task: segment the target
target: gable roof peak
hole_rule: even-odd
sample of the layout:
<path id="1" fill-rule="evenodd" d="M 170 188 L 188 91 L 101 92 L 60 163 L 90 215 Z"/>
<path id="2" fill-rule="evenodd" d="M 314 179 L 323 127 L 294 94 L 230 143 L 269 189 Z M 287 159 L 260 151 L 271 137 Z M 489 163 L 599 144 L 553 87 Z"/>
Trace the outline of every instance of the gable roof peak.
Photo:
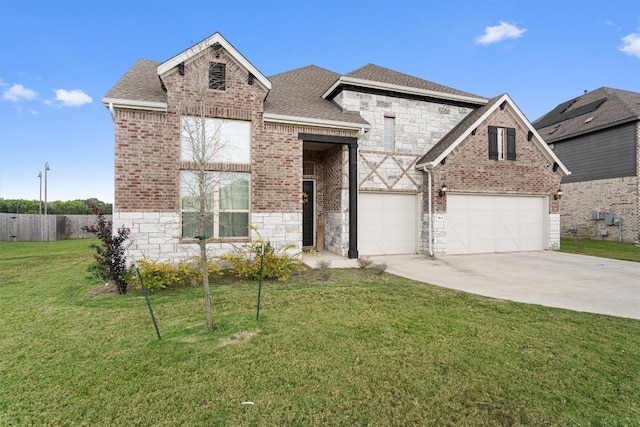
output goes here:
<path id="1" fill-rule="evenodd" d="M 421 158 L 416 163 L 416 168 L 423 170 L 430 169 L 436 166 L 445 158 L 486 120 L 498 109 L 504 110 L 505 109 L 526 129 L 531 133 L 533 142 L 549 160 L 557 162 L 560 166 L 560 170 L 563 175 L 570 175 L 569 171 L 550 148 L 517 106 L 508 93 L 504 93 L 489 100 L 486 104 L 470 113 L 461 121 Z"/>
<path id="2" fill-rule="evenodd" d="M 289 74 L 302 72 L 307 71 L 315 71 L 326 72 L 334 74 L 338 76 L 340 75 L 335 72 L 313 64 L 308 65 L 304 66 L 291 70 L 285 71 L 269 76 L 270 79 Z"/>
<path id="3" fill-rule="evenodd" d="M 198 43 L 190 47 L 157 66 L 157 74 L 161 76 L 181 63 L 186 61 L 198 55 L 208 48 L 217 44 L 221 46 L 243 67 L 249 72 L 264 86 L 269 90 L 271 89 L 271 82 L 232 45 L 218 32 L 217 32 Z"/>

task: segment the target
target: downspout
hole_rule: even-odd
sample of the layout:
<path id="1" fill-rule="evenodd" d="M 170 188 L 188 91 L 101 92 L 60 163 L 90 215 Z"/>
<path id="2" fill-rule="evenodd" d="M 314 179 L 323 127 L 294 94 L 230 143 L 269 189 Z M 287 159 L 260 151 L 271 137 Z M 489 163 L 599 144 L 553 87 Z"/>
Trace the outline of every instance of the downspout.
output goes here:
<path id="1" fill-rule="evenodd" d="M 426 168 L 422 169 L 427 172 L 428 178 L 428 244 L 429 256 L 433 258 L 434 256 L 432 244 L 432 237 L 433 233 L 432 228 L 432 177 L 430 169 Z"/>
<path id="2" fill-rule="evenodd" d="M 108 107 L 112 120 L 115 124 L 116 120 L 116 113 L 112 102 L 109 102 Z"/>

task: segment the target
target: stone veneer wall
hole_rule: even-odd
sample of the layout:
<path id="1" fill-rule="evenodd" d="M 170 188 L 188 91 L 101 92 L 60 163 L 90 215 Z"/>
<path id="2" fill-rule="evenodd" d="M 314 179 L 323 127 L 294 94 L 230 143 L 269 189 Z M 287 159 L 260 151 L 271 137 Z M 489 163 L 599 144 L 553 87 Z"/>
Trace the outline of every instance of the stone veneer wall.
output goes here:
<path id="1" fill-rule="evenodd" d="M 162 262 L 167 261 L 175 263 L 199 253 L 198 245 L 180 238 L 180 217 L 179 213 L 155 212 L 125 212 L 114 214 L 113 223 L 115 227 L 123 226 L 131 229 L 130 239 L 132 244 L 127 253 L 130 261 L 147 258 Z M 251 222 L 259 231 L 260 236 L 264 239 L 271 242 L 276 248 L 290 246 L 287 252 L 292 255 L 300 253 L 302 236 L 301 227 L 302 213 L 251 213 Z M 227 242 L 213 242 L 206 245 L 211 256 L 216 256 L 230 252 L 234 249 L 232 241 Z M 241 239 L 234 243 L 243 244 L 247 239 Z M 252 238 L 257 238 L 258 234 L 253 230 Z"/>
<path id="2" fill-rule="evenodd" d="M 443 137 L 471 112 L 471 108 L 461 107 L 444 104 L 352 91 L 342 91 L 334 100 L 347 111 L 357 112 L 371 124 L 371 129 L 359 137 L 358 164 L 358 175 L 359 191 L 378 191 L 414 193 L 421 196 L 425 187 L 423 183 L 425 173 L 415 169 L 416 162 Z M 334 242 L 335 248 L 334 252 L 346 255 L 348 242 L 337 239 L 338 232 L 345 228 L 348 220 L 348 212 L 342 212 L 326 219 L 333 224 L 325 229 L 333 232 L 325 238 Z M 395 122 L 393 152 L 384 152 L 384 117 L 393 117 Z M 422 237 L 426 235 L 424 230 L 428 225 L 428 216 L 422 208 L 426 202 L 426 197 L 420 197 L 418 217 L 418 231 Z M 424 253 L 429 249 L 423 245 L 429 241 L 423 237 L 419 239 L 419 250 Z"/>
<path id="3" fill-rule="evenodd" d="M 333 253 L 346 257 L 348 256 L 349 244 L 349 194 L 348 190 L 343 190 L 341 196 L 342 205 L 344 208 L 338 212 L 326 212 L 324 215 L 324 239 L 325 249 Z"/>

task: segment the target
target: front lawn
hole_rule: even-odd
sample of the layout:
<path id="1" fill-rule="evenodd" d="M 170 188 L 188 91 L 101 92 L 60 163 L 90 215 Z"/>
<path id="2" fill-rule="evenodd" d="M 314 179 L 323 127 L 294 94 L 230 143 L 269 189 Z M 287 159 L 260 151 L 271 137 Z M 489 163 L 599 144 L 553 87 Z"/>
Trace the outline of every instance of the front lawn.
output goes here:
<path id="1" fill-rule="evenodd" d="M 606 241 L 599 239 L 565 238 L 561 238 L 561 245 L 560 250 L 561 252 L 581 254 L 607 258 L 631 261 L 640 262 L 640 247 L 630 243 L 613 241 Z"/>
<path id="2" fill-rule="evenodd" d="M 143 296 L 135 291 L 123 296 L 102 294 L 100 285 L 85 272 L 93 257 L 88 240 L 38 243 L 0 242 L 0 425 L 211 426 L 358 426 L 362 425 L 507 426 L 637 426 L 640 415 L 640 321 L 502 301 L 476 296 L 361 269 L 334 270 L 328 279 L 314 270 L 285 283 L 265 282 L 259 322 L 255 320 L 257 282 L 227 282 L 211 287 L 217 331 L 206 331 L 201 288 L 182 288 L 151 295 L 163 340 L 157 340 Z"/>

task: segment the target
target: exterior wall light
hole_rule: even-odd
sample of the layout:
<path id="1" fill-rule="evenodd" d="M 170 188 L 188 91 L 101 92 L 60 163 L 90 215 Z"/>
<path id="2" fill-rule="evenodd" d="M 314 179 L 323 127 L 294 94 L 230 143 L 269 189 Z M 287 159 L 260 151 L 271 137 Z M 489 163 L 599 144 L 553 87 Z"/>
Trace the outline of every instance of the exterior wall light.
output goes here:
<path id="1" fill-rule="evenodd" d="M 448 189 L 446 183 L 443 183 L 441 189 L 438 194 L 439 194 L 440 197 L 444 197 Z"/>
<path id="2" fill-rule="evenodd" d="M 561 197 L 563 193 L 562 189 L 560 187 L 557 192 L 558 193 L 554 195 L 554 200 L 558 200 L 562 198 Z"/>

